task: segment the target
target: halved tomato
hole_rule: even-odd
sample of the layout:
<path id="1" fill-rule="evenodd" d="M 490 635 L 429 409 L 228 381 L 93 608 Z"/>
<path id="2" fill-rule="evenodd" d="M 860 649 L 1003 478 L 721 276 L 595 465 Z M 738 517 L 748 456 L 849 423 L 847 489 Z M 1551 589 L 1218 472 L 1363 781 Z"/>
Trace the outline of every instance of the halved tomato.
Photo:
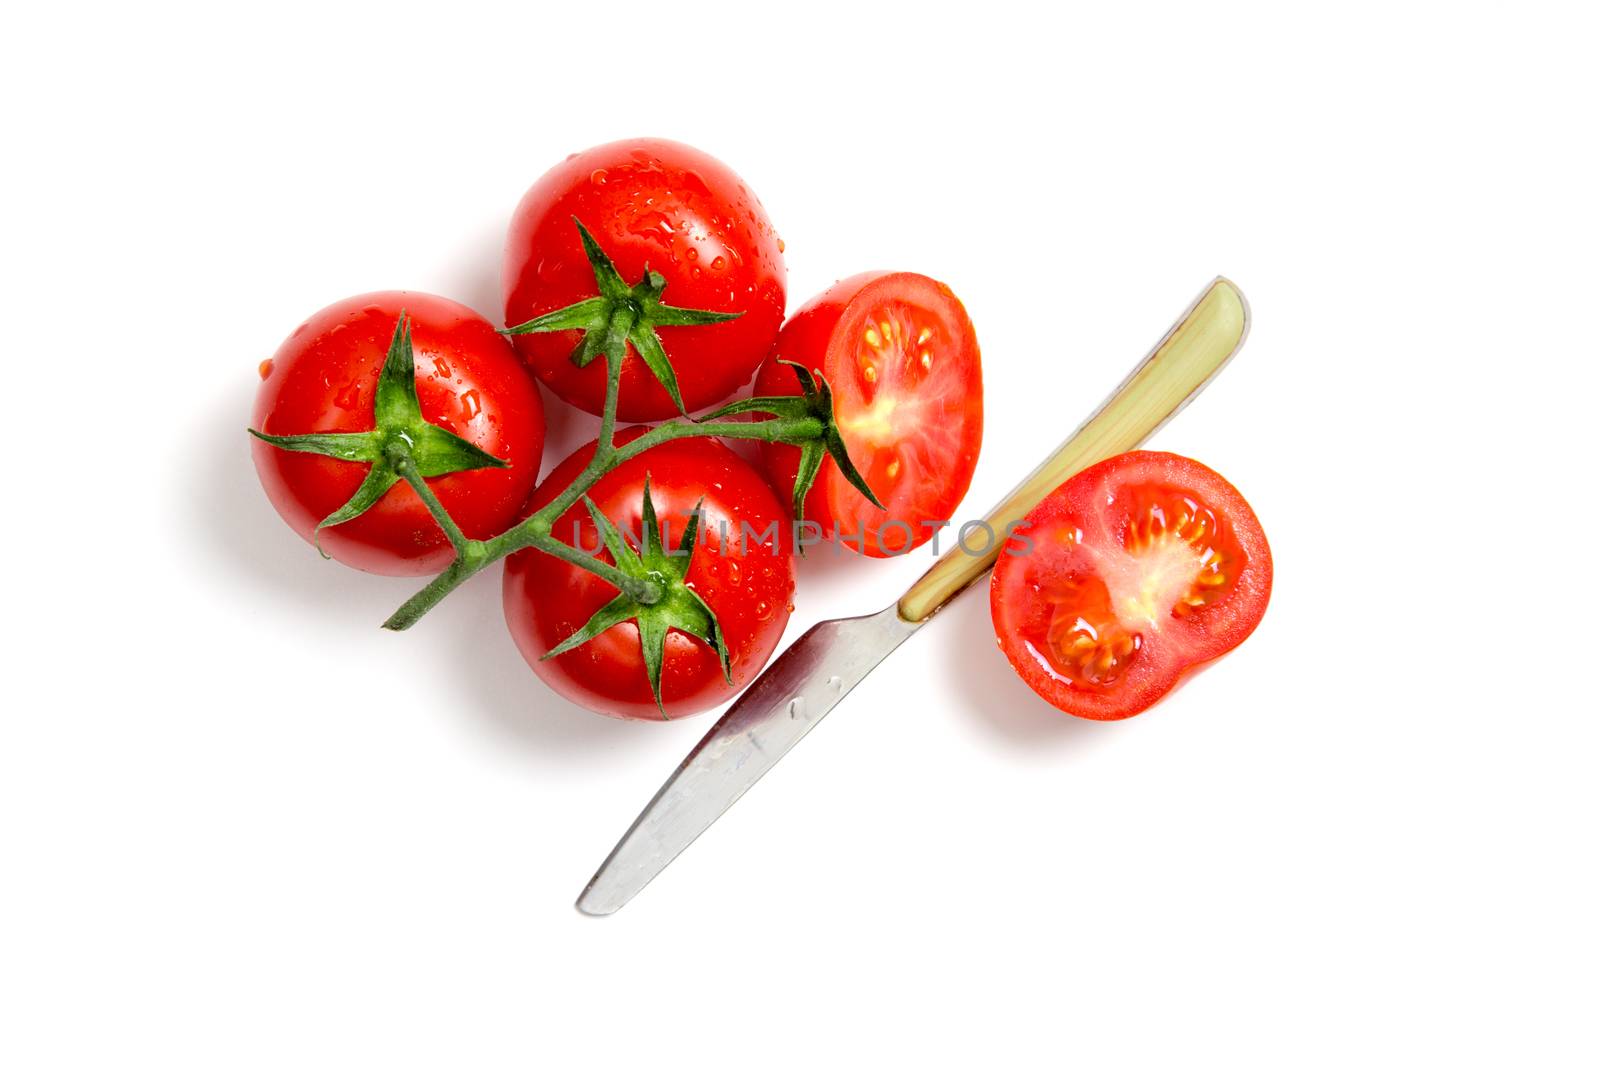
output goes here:
<path id="1" fill-rule="evenodd" d="M 852 459 L 885 508 L 878 509 L 844 478 L 833 461 L 825 458 L 801 517 L 817 522 L 825 536 L 833 537 L 870 556 L 900 555 L 926 542 L 951 518 L 970 485 L 982 442 L 982 378 L 978 342 L 964 307 L 947 286 L 919 274 L 871 272 L 842 280 L 809 302 L 786 323 L 756 380 L 755 395 L 789 395 L 801 392 L 795 374 L 777 360 L 799 363 L 824 376 L 832 387 L 841 436 Z M 785 501 L 791 497 L 801 451 L 793 445 L 763 444 L 763 463 Z"/>
<path id="2" fill-rule="evenodd" d="M 1000 556 L 991 579 L 991 613 L 999 645 L 1020 675 L 1035 691 L 1062 710 L 1086 719 L 1124 719 L 1150 707 L 1193 671 L 1240 645 L 1259 624 L 1270 596 L 1273 568 L 1268 542 L 1253 511 L 1236 489 L 1210 468 L 1171 453 L 1130 452 L 1087 468 L 1054 491 L 1029 514 Z"/>

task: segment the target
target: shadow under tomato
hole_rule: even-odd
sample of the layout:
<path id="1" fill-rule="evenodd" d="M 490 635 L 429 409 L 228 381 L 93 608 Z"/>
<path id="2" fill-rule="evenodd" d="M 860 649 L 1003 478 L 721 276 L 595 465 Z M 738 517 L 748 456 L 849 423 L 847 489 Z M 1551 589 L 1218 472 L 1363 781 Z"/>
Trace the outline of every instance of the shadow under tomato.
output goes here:
<path id="1" fill-rule="evenodd" d="M 659 746 L 662 724 L 628 722 L 591 713 L 550 690 L 526 664 L 507 630 L 502 607 L 502 565 L 496 564 L 459 589 L 398 639 L 422 636 L 425 627 L 446 637 L 445 658 L 453 664 L 460 686 L 461 706 L 495 733 L 526 749 L 547 752 L 555 748 L 566 756 L 581 750 L 601 757 Z M 691 725 L 683 743 L 686 749 L 697 735 Z"/>
<path id="2" fill-rule="evenodd" d="M 296 601 L 307 609 L 349 618 L 353 624 L 381 622 L 407 595 L 414 582 L 366 574 L 324 559 L 281 520 L 266 497 L 256 475 L 247 432 L 256 382 L 248 367 L 242 367 L 241 381 L 225 390 L 200 436 L 184 454 L 194 457 L 186 502 L 190 509 L 188 528 L 211 561 L 251 586 L 251 595 Z"/>
<path id="3" fill-rule="evenodd" d="M 940 611 L 929 625 L 937 628 L 931 636 L 941 643 L 947 683 L 952 699 L 1003 742 L 1032 749 L 1047 748 L 1054 751 L 1066 745 L 1088 747 L 1105 741 L 1116 724 L 1092 722 L 1063 713 L 1038 695 L 1018 676 L 996 644 L 990 614 L 987 578 Z"/>
<path id="4" fill-rule="evenodd" d="M 845 547 L 827 540 L 806 546 L 804 554 L 795 557 L 797 585 L 809 603 L 826 605 L 825 618 L 874 611 L 883 606 L 884 595 L 875 595 L 893 562 L 864 557 Z"/>
<path id="5" fill-rule="evenodd" d="M 507 205 L 507 215 L 503 218 L 484 223 L 472 237 L 462 243 L 458 258 L 445 264 L 437 276 L 440 280 L 437 294 L 464 304 L 477 312 L 498 328 L 503 325 L 503 305 L 500 276 L 505 238 L 505 227 L 511 205 Z"/>
<path id="6" fill-rule="evenodd" d="M 281 521 L 266 498 L 256 477 L 246 431 L 254 383 L 247 381 L 226 390 L 190 455 L 198 457 L 189 477 L 190 529 L 207 565 L 215 566 L 247 591 L 233 594 L 240 602 L 255 597 L 288 601 L 292 611 L 315 613 L 353 628 L 374 629 L 426 580 L 371 575 L 323 559 Z M 560 752 L 564 758 L 581 749 L 607 755 L 647 744 L 650 728 L 590 714 L 549 691 L 525 664 L 506 631 L 501 608 L 500 566 L 496 565 L 460 588 L 407 632 L 389 636 L 418 648 L 416 670 L 444 670 L 446 689 L 460 686 L 460 705 L 498 734 L 529 750 Z"/>

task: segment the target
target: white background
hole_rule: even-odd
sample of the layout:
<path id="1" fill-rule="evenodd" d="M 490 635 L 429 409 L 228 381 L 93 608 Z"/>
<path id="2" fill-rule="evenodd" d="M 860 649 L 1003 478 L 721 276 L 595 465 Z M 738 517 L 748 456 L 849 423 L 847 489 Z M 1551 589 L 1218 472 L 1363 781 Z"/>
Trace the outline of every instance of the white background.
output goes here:
<path id="1" fill-rule="evenodd" d="M 1597 974 L 1595 604 L 1597 283 L 1596 24 L 1580 4 L 1050 6 L 590 5 L 425 8 L 391 3 L 346 12 L 329 5 L 31 7 L 8 14 L 4 57 L 5 681 L 0 745 L 0 1060 L 8 1064 L 473 1064 L 629 1062 L 1595 1063 Z M 587 920 L 570 903 L 616 836 L 714 717 L 666 725 L 613 723 L 553 699 L 523 666 L 502 626 L 497 577 L 479 579 L 404 637 L 376 627 L 413 586 L 324 564 L 276 519 L 257 487 L 243 434 L 260 361 L 311 311 L 349 294 L 399 286 L 435 291 L 497 314 L 500 234 L 523 189 L 567 152 L 635 133 L 678 137 L 725 159 L 759 192 L 787 245 L 792 307 L 841 275 L 879 266 L 931 273 L 963 296 L 984 343 L 988 436 L 963 517 L 976 517 L 1079 422 L 1214 273 L 1234 277 L 1254 304 L 1254 333 L 1238 361 L 1155 442 L 1215 466 L 1254 502 L 1274 546 L 1278 581 L 1267 619 L 1248 644 L 1146 716 L 1106 726 L 1060 716 L 1016 680 L 993 645 L 984 595 L 967 596 L 902 649 L 723 821 L 621 914 Z M 816 619 L 877 609 L 928 561 L 805 561 L 791 639 Z M 557 410 L 549 463 L 592 430 L 587 418 Z"/>

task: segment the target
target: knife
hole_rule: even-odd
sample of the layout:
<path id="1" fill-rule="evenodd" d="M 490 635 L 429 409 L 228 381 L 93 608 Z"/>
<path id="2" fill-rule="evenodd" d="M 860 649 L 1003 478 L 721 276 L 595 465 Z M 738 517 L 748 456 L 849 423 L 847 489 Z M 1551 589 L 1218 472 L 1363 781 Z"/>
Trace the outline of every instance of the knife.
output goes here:
<path id="1" fill-rule="evenodd" d="M 1153 349 L 1083 425 L 985 517 L 986 528 L 971 528 L 967 538 L 948 551 L 895 603 L 872 615 L 821 622 L 806 632 L 753 683 L 696 746 L 655 795 L 595 873 L 575 904 L 586 915 L 608 915 L 620 909 L 749 789 L 869 673 L 933 615 L 992 568 L 1006 539 L 997 532 L 1020 520 L 1064 480 L 1095 463 L 1139 446 L 1203 389 L 1245 342 L 1251 317 L 1242 292 L 1220 276 L 1208 286 Z"/>

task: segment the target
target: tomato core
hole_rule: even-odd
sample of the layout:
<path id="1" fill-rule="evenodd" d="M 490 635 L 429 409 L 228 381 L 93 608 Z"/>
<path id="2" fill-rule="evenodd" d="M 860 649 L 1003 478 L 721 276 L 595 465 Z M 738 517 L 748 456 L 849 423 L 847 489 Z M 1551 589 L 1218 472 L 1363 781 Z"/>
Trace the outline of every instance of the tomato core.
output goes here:
<path id="1" fill-rule="evenodd" d="M 947 414 L 968 405 L 969 375 L 946 358 L 952 345 L 961 346 L 964 339 L 952 337 L 946 319 L 935 309 L 890 297 L 850 310 L 854 322 L 846 326 L 845 339 L 851 347 L 848 382 L 835 384 L 841 399 L 838 418 L 841 436 L 864 476 L 892 515 L 913 507 L 915 499 L 959 461 L 958 455 L 966 446 L 958 422 Z M 851 517 L 850 528 L 876 524 L 875 510 L 847 485 L 833 487 L 833 513 Z M 891 524 L 878 531 L 882 551 L 893 554 L 910 548 L 906 531 Z"/>
<path id="2" fill-rule="evenodd" d="M 1051 607 L 1042 641 L 1025 640 L 1031 651 L 1052 674 L 1072 684 L 1099 687 L 1113 686 L 1151 640 L 1175 620 L 1201 615 L 1220 599 L 1249 560 L 1230 528 L 1213 508 L 1193 495 L 1165 487 L 1137 486 L 1107 500 L 1108 506 L 1124 505 L 1112 519 L 1111 537 L 1085 539 L 1082 529 L 1060 530 L 1056 539 L 1082 562 L 1039 590 Z"/>

